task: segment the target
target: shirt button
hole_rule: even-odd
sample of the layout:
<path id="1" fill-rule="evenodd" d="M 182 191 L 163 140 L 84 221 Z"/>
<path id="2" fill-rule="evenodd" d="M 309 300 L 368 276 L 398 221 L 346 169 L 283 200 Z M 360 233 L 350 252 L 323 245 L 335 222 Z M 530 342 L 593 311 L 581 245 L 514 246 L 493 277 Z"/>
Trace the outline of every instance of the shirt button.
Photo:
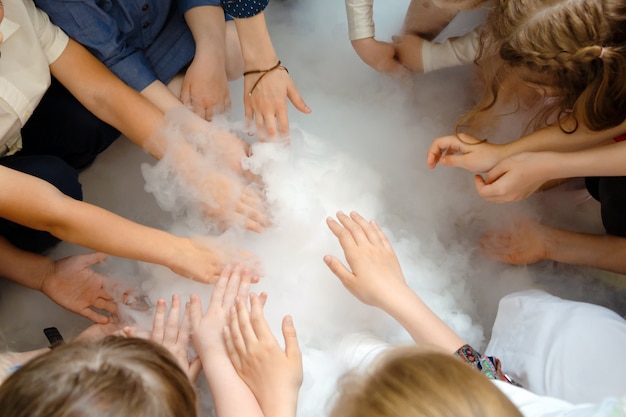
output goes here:
<path id="1" fill-rule="evenodd" d="M 143 22 L 142 28 L 145 29 L 149 27 L 150 25 L 150 23 L 148 22 L 144 23 Z"/>
<path id="2" fill-rule="evenodd" d="M 149 5 L 148 4 L 144 4 L 141 8 L 142 11 L 147 11 L 149 9 Z"/>

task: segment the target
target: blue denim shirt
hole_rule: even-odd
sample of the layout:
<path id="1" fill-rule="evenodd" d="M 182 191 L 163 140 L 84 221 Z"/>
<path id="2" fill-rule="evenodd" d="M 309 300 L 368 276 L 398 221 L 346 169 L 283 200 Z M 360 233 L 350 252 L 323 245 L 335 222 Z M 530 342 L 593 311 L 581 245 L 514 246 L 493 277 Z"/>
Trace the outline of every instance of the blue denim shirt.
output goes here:
<path id="1" fill-rule="evenodd" d="M 167 83 L 192 60 L 195 52 L 195 42 L 182 14 L 191 8 L 204 5 L 223 6 L 225 12 L 236 18 L 243 18 L 253 16 L 264 10 L 270 0 L 91 0 L 35 0 L 36 5 L 46 12 L 54 23 L 63 29 L 69 36 L 82 44 L 114 73 L 131 87 L 140 91 L 156 80 Z"/>

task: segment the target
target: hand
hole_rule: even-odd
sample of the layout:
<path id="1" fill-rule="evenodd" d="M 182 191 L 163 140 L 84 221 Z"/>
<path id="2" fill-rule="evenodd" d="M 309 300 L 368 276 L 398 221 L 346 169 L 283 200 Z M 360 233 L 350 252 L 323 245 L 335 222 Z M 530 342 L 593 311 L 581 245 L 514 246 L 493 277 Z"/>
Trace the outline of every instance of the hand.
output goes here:
<path id="1" fill-rule="evenodd" d="M 486 142 L 467 134 L 461 133 L 458 135 L 453 135 L 436 138 L 432 143 L 428 151 L 427 158 L 427 164 L 430 169 L 434 168 L 438 162 L 444 166 L 459 167 L 475 173 L 480 173 L 488 171 L 503 159 L 507 157 L 505 146 L 493 144 Z"/>
<path id="2" fill-rule="evenodd" d="M 500 203 L 518 201 L 527 197 L 539 189 L 543 184 L 552 179 L 547 173 L 551 167 L 551 162 L 547 152 L 541 152 L 533 153 L 528 152 L 515 155 L 509 158 L 505 159 L 489 170 L 485 178 L 479 175 L 475 175 L 475 185 L 479 195 L 489 201 Z"/>
<path id="3" fill-rule="evenodd" d="M 390 43 L 379 41 L 373 38 L 364 38 L 352 41 L 352 45 L 359 56 L 365 63 L 374 69 L 379 72 L 384 73 L 400 78 L 406 78 L 410 75 L 409 70 L 400 63 L 396 58 L 396 48 Z"/>
<path id="4" fill-rule="evenodd" d="M 228 111 L 231 107 L 231 100 L 227 76 L 224 65 L 218 65 L 200 54 L 196 54 L 186 72 L 183 80 L 181 94 L 180 98 L 183 103 L 191 108 L 195 114 L 206 120 L 210 120 L 214 114 L 220 114 Z"/>
<path id="5" fill-rule="evenodd" d="M 247 312 L 246 299 L 240 298 L 236 304 L 236 308 L 231 315 L 230 327 L 224 328 L 224 337 L 229 357 L 238 374 L 246 383 L 254 394 L 265 416 L 296 415 L 298 392 L 303 379 L 302 357 L 292 319 L 289 315 L 283 319 L 282 330 L 286 349 L 282 350 L 263 316 L 263 307 L 264 301 L 253 292 L 250 296 L 251 312 Z"/>
<path id="6" fill-rule="evenodd" d="M 45 273 L 41 286 L 41 291 L 58 304 L 63 307 L 75 313 L 79 314 L 96 323 L 105 324 L 109 322 L 109 317 L 91 309 L 93 307 L 113 314 L 117 314 L 117 306 L 112 297 L 104 288 L 106 277 L 93 271 L 92 266 L 105 260 L 108 256 L 100 252 L 80 255 L 71 256 L 54 262 Z"/>
<path id="7" fill-rule="evenodd" d="M 225 357 L 226 351 L 222 335 L 222 330 L 227 324 L 227 320 L 235 301 L 235 297 L 247 298 L 252 277 L 249 270 L 244 268 L 242 264 L 238 264 L 234 269 L 229 266 L 225 267 L 216 283 L 206 312 L 203 315 L 201 301 L 197 295 L 191 295 L 190 313 L 192 332 L 192 340 L 196 351 L 204 361 L 222 352 Z"/>
<path id="8" fill-rule="evenodd" d="M 107 336 L 111 335 L 115 335 L 126 336 L 121 328 L 120 330 L 120 325 L 118 321 L 117 316 L 112 316 L 108 323 L 102 324 L 94 324 L 88 327 L 75 337 L 71 341 L 96 341 L 102 339 Z"/>
<path id="9" fill-rule="evenodd" d="M 286 98 L 288 98 L 297 109 L 306 114 L 311 113 L 311 109 L 306 105 L 286 69 L 278 68 L 264 74 L 250 74 L 244 77 L 244 102 L 246 122 L 248 127 L 254 119 L 257 135 L 262 140 L 267 139 L 276 140 L 280 137 L 287 138 L 289 134 L 289 125 Z M 252 91 L 253 86 L 262 75 L 263 77 Z"/>
<path id="10" fill-rule="evenodd" d="M 166 302 L 162 299 L 157 300 L 157 302 L 153 324 L 153 328 L 149 338 L 154 342 L 161 345 L 169 351 L 176 359 L 180 367 L 187 375 L 192 382 L 196 381 L 202 368 L 199 357 L 189 360 L 188 351 L 190 339 L 190 315 L 189 308 L 186 306 L 183 316 L 182 322 L 180 322 L 180 311 L 181 307 L 180 297 L 177 293 L 172 296 L 172 301 L 169 313 L 166 319 Z M 128 335 L 137 337 L 139 335 L 131 331 Z"/>
<path id="11" fill-rule="evenodd" d="M 395 55 L 399 63 L 410 70 L 416 72 L 423 73 L 424 71 L 422 55 L 422 48 L 424 41 L 420 36 L 406 34 L 406 35 L 393 36 L 392 38 L 395 49 Z"/>
<path id="12" fill-rule="evenodd" d="M 536 221 L 528 220 L 517 220 L 514 224 L 512 230 L 489 230 L 484 233 L 480 241 L 480 248 L 485 256 L 496 261 L 516 265 L 525 265 L 534 263 L 545 259 L 549 259 L 547 253 L 547 240 L 549 237 L 547 233 L 550 229 Z"/>
<path id="13" fill-rule="evenodd" d="M 325 255 L 324 261 L 335 275 L 339 278 L 344 286 L 357 298 L 366 304 L 383 308 L 386 302 L 391 300 L 396 290 L 407 288 L 403 273 L 398 260 L 386 236 L 375 222 L 368 222 L 358 214 L 354 212 L 349 217 L 340 211 L 336 216 L 341 224 L 331 218 L 327 218 L 327 224 L 334 235 L 338 238 L 346 259 L 352 271 L 348 270 L 335 256 Z"/>

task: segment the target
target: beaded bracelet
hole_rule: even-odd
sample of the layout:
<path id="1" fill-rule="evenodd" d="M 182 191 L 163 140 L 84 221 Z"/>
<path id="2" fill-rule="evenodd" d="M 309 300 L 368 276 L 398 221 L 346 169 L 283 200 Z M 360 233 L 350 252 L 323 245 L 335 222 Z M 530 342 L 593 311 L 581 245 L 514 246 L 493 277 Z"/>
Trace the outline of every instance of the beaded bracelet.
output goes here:
<path id="1" fill-rule="evenodd" d="M 253 92 L 261 80 L 270 72 L 277 69 L 283 69 L 288 73 L 289 73 L 288 69 L 284 66 L 282 65 L 280 60 L 279 60 L 276 65 L 266 70 L 253 70 L 244 72 L 243 75 L 244 77 L 251 74 L 262 74 L 256 81 L 247 96 L 251 96 Z"/>

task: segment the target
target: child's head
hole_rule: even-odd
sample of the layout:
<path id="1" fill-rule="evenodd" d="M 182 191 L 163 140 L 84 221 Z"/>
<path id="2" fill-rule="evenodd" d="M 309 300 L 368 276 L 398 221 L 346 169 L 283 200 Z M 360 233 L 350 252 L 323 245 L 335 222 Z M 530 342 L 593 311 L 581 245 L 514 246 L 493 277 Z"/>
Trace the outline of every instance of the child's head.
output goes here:
<path id="1" fill-rule="evenodd" d="M 554 101 L 553 111 L 560 119 L 570 114 L 579 122 L 593 130 L 600 130 L 616 126 L 625 119 L 626 109 L 626 6 L 625 0 L 494 0 L 484 27 L 479 64 L 484 70 L 487 90 L 486 99 L 479 105 L 478 110 L 489 108 L 497 97 L 497 90 L 502 80 L 508 76 L 516 77 L 525 83 L 547 91 Z"/>
<path id="2" fill-rule="evenodd" d="M 4 417 L 106 416 L 127 417 L 154 417 L 197 416 L 196 394 L 187 376 L 169 352 L 159 345 L 143 339 L 115 337 L 111 336 L 97 342 L 85 343 L 71 343 L 60 347 L 29 362 L 9 377 L 0 388 L 0 408 Z"/>
<path id="3" fill-rule="evenodd" d="M 331 413 L 331 417 L 391 417 L 395 416 L 414 417 L 522 417 L 521 413 L 498 389 L 489 379 L 454 356 L 441 353 L 425 352 L 414 346 L 395 349 L 387 353 L 372 373 L 360 378 L 355 374 L 352 379 L 344 380 L 341 394 Z"/>

